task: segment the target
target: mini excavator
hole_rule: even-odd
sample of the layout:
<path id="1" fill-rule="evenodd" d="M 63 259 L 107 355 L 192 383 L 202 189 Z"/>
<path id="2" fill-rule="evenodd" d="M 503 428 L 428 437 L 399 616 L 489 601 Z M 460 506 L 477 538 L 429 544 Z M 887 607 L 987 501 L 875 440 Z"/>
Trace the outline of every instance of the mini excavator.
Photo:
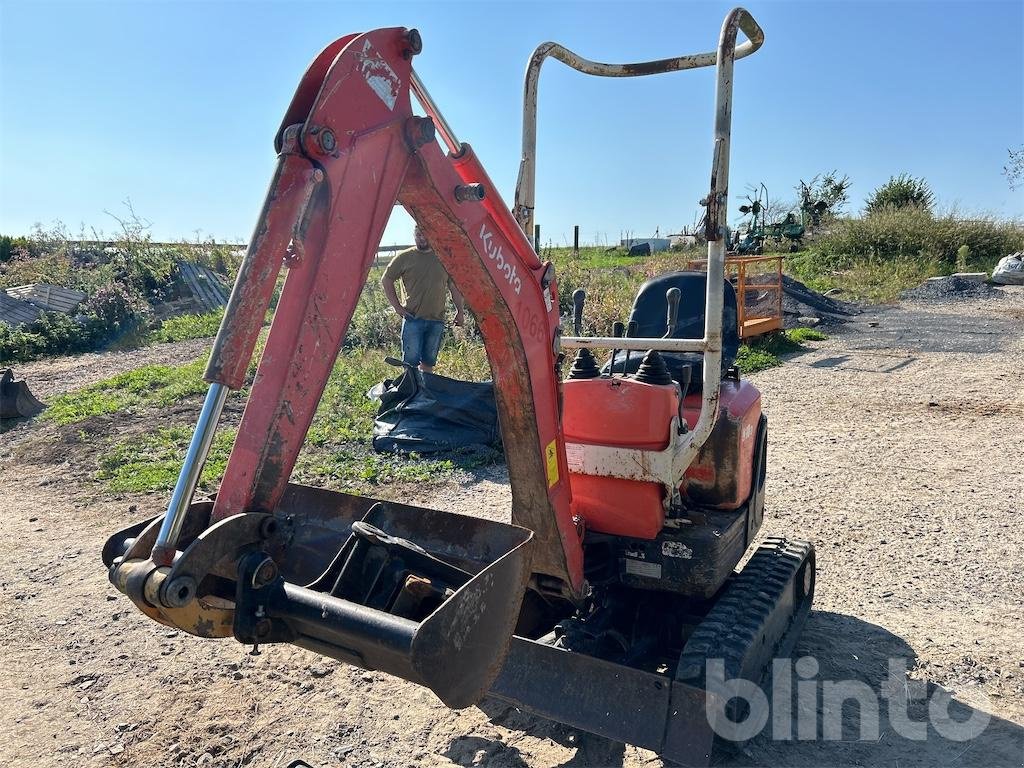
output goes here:
<path id="1" fill-rule="evenodd" d="M 277 165 L 205 371 L 208 391 L 167 511 L 112 535 L 102 553 L 112 583 L 151 619 L 202 638 L 232 637 L 247 645 L 289 643 L 358 667 L 382 671 L 427 687 L 452 709 L 475 705 L 486 695 L 591 733 L 640 746 L 686 764 L 707 764 L 716 738 L 711 713 L 724 695 L 708 683 L 708 659 L 721 660 L 727 677 L 761 681 L 773 657 L 789 655 L 811 605 L 815 554 L 809 543 L 775 537 L 753 544 L 763 518 L 767 428 L 758 390 L 736 372 L 736 296 L 723 273 L 734 61 L 758 50 L 764 34 L 748 12 L 736 8 L 725 18 L 716 51 L 621 66 L 590 61 L 554 43 L 541 44 L 529 61 L 525 84 L 522 163 L 513 207 L 505 205 L 470 145 L 459 140 L 411 66 L 423 43 L 415 29 L 387 28 L 338 38 L 315 58 L 298 86 L 275 139 Z M 295 484 L 289 479 L 395 203 L 402 205 L 421 227 L 477 319 L 490 363 L 512 494 L 511 524 Z M 707 271 L 664 274 L 641 287 L 624 333 L 608 338 L 581 335 L 585 295 L 572 296 L 572 337 L 563 328 L 555 266 L 539 257 L 527 235 L 533 227 L 537 91 L 540 67 L 549 56 L 585 74 L 618 78 L 713 66 L 717 71 L 713 156 L 706 207 Z M 287 275 L 219 490 L 212 498 L 193 498 L 227 393 L 242 387 L 281 269 Z M 592 350 L 612 351 L 602 368 Z"/>

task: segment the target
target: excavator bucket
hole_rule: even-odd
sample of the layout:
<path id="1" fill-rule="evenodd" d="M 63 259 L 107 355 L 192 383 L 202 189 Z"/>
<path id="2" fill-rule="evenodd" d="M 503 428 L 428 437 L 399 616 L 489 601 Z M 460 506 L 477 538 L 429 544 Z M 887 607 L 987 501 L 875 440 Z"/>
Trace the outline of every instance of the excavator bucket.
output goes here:
<path id="1" fill-rule="evenodd" d="M 24 380 L 14 381 L 13 369 L 7 368 L 0 378 L 0 418 L 9 419 L 31 417 L 41 412 L 46 406 L 33 396 Z"/>
<path id="2" fill-rule="evenodd" d="M 291 484 L 274 514 L 239 514 L 208 527 L 212 503 L 207 500 L 191 504 L 182 533 L 183 551 L 170 568 L 156 566 L 148 557 L 163 518 L 155 518 L 117 533 L 108 542 L 102 554 L 112 581 L 154 619 L 202 637 L 232 636 L 246 644 L 288 642 L 363 668 L 387 672 L 430 688 L 447 705 L 456 709 L 474 704 L 489 690 L 504 663 L 530 573 L 531 533 L 517 526 Z"/>

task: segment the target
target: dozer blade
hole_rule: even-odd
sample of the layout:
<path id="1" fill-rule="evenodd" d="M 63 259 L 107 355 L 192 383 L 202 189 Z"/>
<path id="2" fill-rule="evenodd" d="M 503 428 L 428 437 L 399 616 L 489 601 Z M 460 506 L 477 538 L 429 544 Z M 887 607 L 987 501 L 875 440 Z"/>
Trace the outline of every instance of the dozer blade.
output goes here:
<path id="1" fill-rule="evenodd" d="M 45 406 L 33 396 L 24 380 L 15 381 L 12 369 L 7 368 L 0 378 L 0 418 L 9 419 L 31 417 L 41 412 Z"/>
<path id="2" fill-rule="evenodd" d="M 155 566 L 149 557 L 161 518 L 132 526 L 111 538 L 103 552 L 112 582 L 153 619 L 206 638 L 233 634 L 240 642 L 255 644 L 288 642 L 363 668 L 383 671 L 430 688 L 448 707 L 461 708 L 477 703 L 489 689 L 505 661 L 530 573 L 531 531 L 511 525 L 291 484 L 275 515 L 240 514 L 207 527 L 212 503 L 199 501 L 190 507 L 181 538 L 187 545 L 170 568 Z"/>

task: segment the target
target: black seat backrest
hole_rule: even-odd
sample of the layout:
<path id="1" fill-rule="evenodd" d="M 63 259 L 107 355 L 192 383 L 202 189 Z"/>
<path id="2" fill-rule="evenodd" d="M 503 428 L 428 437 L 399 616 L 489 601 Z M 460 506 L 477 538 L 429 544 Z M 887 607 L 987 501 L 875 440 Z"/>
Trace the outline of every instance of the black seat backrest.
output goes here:
<path id="1" fill-rule="evenodd" d="M 666 294 L 670 288 L 678 288 L 681 294 L 676 327 L 672 337 L 680 339 L 701 339 L 704 333 L 706 273 L 695 271 L 681 271 L 664 274 L 647 281 L 641 287 L 634 301 L 629 320 L 637 323 L 636 337 L 655 338 L 665 335 L 668 304 Z M 739 347 L 736 293 L 732 285 L 727 279 L 724 283 L 722 332 L 723 340 L 722 367 L 723 372 L 734 364 Z M 698 353 L 661 353 L 674 376 L 684 364 L 692 367 L 701 363 L 703 356 Z M 644 353 L 636 352 L 631 354 L 627 372 L 635 372 Z M 615 359 L 615 372 L 621 372 L 625 363 L 625 354 L 619 351 Z M 699 380 L 699 375 L 694 375 L 695 382 Z"/>

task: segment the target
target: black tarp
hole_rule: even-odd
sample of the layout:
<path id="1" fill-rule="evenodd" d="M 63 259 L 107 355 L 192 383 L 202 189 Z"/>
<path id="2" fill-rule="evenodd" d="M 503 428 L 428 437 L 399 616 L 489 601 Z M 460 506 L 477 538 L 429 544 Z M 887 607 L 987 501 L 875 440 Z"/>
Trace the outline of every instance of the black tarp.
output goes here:
<path id="1" fill-rule="evenodd" d="M 373 429 L 373 447 L 375 451 L 429 454 L 464 449 L 476 449 L 501 446 L 493 386 L 491 382 L 468 382 L 419 371 L 407 366 L 399 376 L 376 385 L 368 395 L 381 400 Z"/>

